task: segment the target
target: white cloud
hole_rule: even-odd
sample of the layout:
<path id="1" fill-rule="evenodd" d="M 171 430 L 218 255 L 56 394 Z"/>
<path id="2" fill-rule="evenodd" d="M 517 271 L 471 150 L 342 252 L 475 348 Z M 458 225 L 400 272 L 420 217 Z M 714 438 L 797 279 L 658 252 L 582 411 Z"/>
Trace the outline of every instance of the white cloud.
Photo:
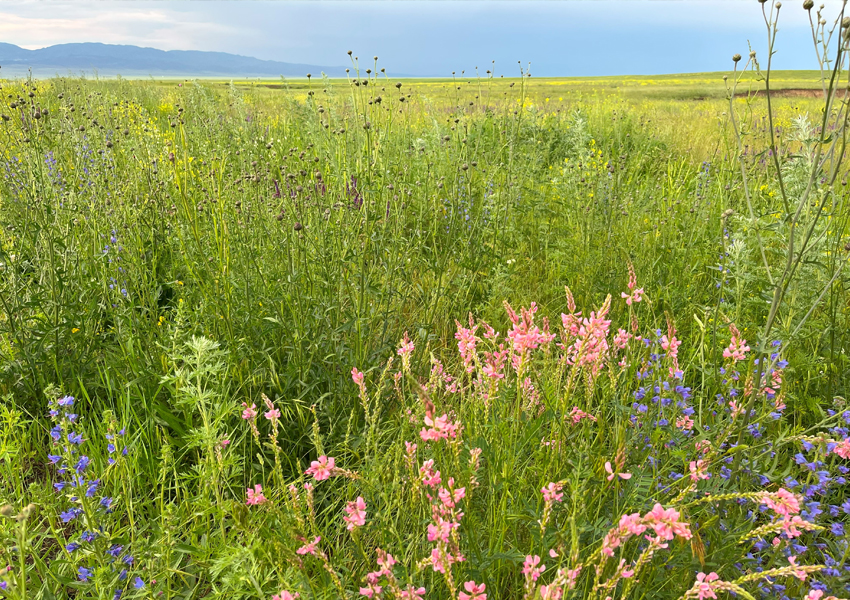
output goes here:
<path id="1" fill-rule="evenodd" d="M 247 33 L 226 24 L 205 19 L 203 13 L 178 11 L 163 3 L 146 3 L 148 8 L 139 3 L 40 3 L 24 2 L 0 7 L 0 40 L 30 49 L 34 49 L 61 43 L 86 42 L 94 41 L 115 44 L 128 44 L 154 47 L 165 50 L 179 49 L 188 50 L 196 49 L 209 50 L 209 38 Z"/>

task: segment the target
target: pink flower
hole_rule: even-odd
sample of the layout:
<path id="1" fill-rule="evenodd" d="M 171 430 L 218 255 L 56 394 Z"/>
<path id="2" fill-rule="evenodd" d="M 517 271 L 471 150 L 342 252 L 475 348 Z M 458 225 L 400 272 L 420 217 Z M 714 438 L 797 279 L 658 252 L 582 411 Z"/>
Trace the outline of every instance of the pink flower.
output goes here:
<path id="1" fill-rule="evenodd" d="M 555 335 L 548 332 L 547 323 L 544 319 L 544 331 L 534 324 L 534 314 L 538 308 L 536 303 L 532 303 L 528 309 L 521 308 L 519 316 L 505 300 L 504 305 L 514 327 L 507 333 L 511 341 L 514 354 L 512 360 L 514 368 L 518 371 L 528 352 L 537 348 L 541 345 L 547 345 L 554 339 Z"/>
<path id="2" fill-rule="evenodd" d="M 437 487 L 441 482 L 440 472 L 433 469 L 434 463 L 433 459 L 427 459 L 420 468 L 420 476 L 424 485 L 431 487 Z"/>
<path id="3" fill-rule="evenodd" d="M 424 418 L 424 422 L 430 429 L 423 428 L 420 432 L 420 436 L 423 441 L 436 441 L 443 439 L 455 438 L 457 434 L 458 425 L 449 421 L 447 414 L 441 416 L 433 419 L 429 411 Z"/>
<path id="4" fill-rule="evenodd" d="M 305 472 L 306 475 L 312 475 L 316 481 L 326 480 L 336 473 L 335 461 L 334 457 L 320 456 L 317 461 L 312 461 L 310 467 Z"/>
<path id="5" fill-rule="evenodd" d="M 231 440 L 227 439 L 223 439 L 222 441 L 221 439 L 220 446 L 223 448 L 227 446 L 231 443 Z"/>
<path id="6" fill-rule="evenodd" d="M 505 349 L 503 344 L 499 344 L 499 351 L 491 352 L 484 351 L 485 365 L 482 370 L 485 376 L 492 380 L 499 380 L 505 378 L 504 371 L 505 362 L 511 351 Z"/>
<path id="7" fill-rule="evenodd" d="M 252 404 L 250 407 L 243 401 L 242 406 L 244 409 L 242 413 L 242 419 L 249 420 L 257 417 L 256 404 Z"/>
<path id="8" fill-rule="evenodd" d="M 345 508 L 347 516 L 343 517 L 343 521 L 347 523 L 347 530 L 352 531 L 357 527 L 365 525 L 366 513 L 366 504 L 363 498 L 358 496 L 356 500 L 348 502 Z"/>
<path id="9" fill-rule="evenodd" d="M 458 349 L 464 363 L 465 369 L 468 373 L 472 373 L 474 369 L 474 362 L 476 354 L 476 346 L 477 340 L 475 333 L 478 326 L 472 324 L 472 317 L 470 314 L 470 328 L 468 329 L 463 327 L 460 322 L 456 321 L 457 329 L 455 337 L 458 341 Z"/>
<path id="10" fill-rule="evenodd" d="M 400 593 L 400 600 L 419 600 L 423 597 L 427 590 L 423 587 L 415 588 L 414 589 L 412 585 L 408 585 L 407 588 Z"/>
<path id="11" fill-rule="evenodd" d="M 275 420 L 280 418 L 281 414 L 279 410 L 274 408 L 272 408 L 272 409 L 264 413 L 265 418 L 271 421 Z"/>
<path id="12" fill-rule="evenodd" d="M 554 583 L 550 585 L 541 585 L 539 589 L 540 595 L 541 600 L 561 600 L 563 593 L 563 589 L 559 586 Z"/>
<path id="13" fill-rule="evenodd" d="M 625 329 L 619 328 L 617 334 L 614 339 L 614 345 L 619 349 L 624 349 L 627 347 L 629 339 L 631 338 L 631 334 L 626 331 Z"/>
<path id="14" fill-rule="evenodd" d="M 651 526 L 657 535 L 660 541 L 668 541 L 673 539 L 678 536 L 688 540 L 692 537 L 688 524 L 678 520 L 681 513 L 672 508 L 664 509 L 660 504 L 656 503 L 653 509 L 645 515 L 644 522 Z"/>
<path id="15" fill-rule="evenodd" d="M 643 288 L 639 288 L 632 291 L 628 294 L 624 292 L 620 296 L 626 300 L 626 304 L 630 306 L 634 303 L 639 303 L 642 299 L 642 295 L 645 293 Z"/>
<path id="16" fill-rule="evenodd" d="M 459 594 L 459 600 L 487 600 L 487 596 L 485 592 L 486 587 L 485 584 L 477 584 L 471 580 L 464 583 L 464 588 L 467 593 L 461 592 Z"/>
<path id="17" fill-rule="evenodd" d="M 255 484 L 254 489 L 247 488 L 247 496 L 246 505 L 258 505 L 263 504 L 267 502 L 267 498 L 263 495 L 262 488 L 261 484 Z"/>
<path id="18" fill-rule="evenodd" d="M 569 415 L 574 425 L 578 424 L 584 419 L 588 419 L 594 422 L 597 421 L 596 417 L 579 409 L 578 407 L 574 406 L 570 411 Z"/>
<path id="19" fill-rule="evenodd" d="M 522 571 L 522 573 L 526 578 L 536 582 L 539 577 L 545 569 L 545 565 L 537 566 L 540 564 L 541 558 L 536 555 L 534 556 L 528 555 L 525 560 Z"/>
<path id="20" fill-rule="evenodd" d="M 807 577 L 807 573 L 802 570 L 796 570 L 791 573 L 800 580 L 804 582 Z M 796 562 L 796 556 L 789 556 L 788 560 L 790 565 L 793 567 L 797 567 L 798 566 Z"/>
<path id="21" fill-rule="evenodd" d="M 850 459 L 850 438 L 846 438 L 837 444 L 833 449 L 833 453 L 838 455 L 842 458 L 846 459 Z"/>
<path id="22" fill-rule="evenodd" d="M 622 515 L 618 525 L 620 532 L 625 535 L 640 535 L 648 528 L 642 523 L 642 519 L 639 513 L 634 513 L 630 515 Z"/>
<path id="23" fill-rule="evenodd" d="M 624 480 L 629 480 L 633 475 L 629 473 L 615 473 L 612 468 L 610 461 L 606 461 L 604 467 L 606 472 L 609 473 L 607 480 L 610 481 L 614 479 L 616 475 L 617 476 Z"/>
<path id="24" fill-rule="evenodd" d="M 791 492 L 783 488 L 782 488 L 771 494 L 765 494 L 763 498 L 764 503 L 771 509 L 779 515 L 784 516 L 794 515 L 800 512 L 799 498 Z"/>
<path id="25" fill-rule="evenodd" d="M 284 590 L 279 593 L 281 594 L 276 594 L 272 596 L 272 600 L 294 600 L 299 597 L 298 593 L 293 594 L 288 591 Z"/>
<path id="26" fill-rule="evenodd" d="M 563 493 L 560 492 L 564 484 L 552 482 L 541 490 L 545 502 L 551 503 L 556 501 L 561 503 L 563 499 Z"/>
<path id="27" fill-rule="evenodd" d="M 797 515 L 793 516 L 785 516 L 781 521 L 783 529 L 789 539 L 793 539 L 803 534 L 798 527 L 802 527 L 804 529 L 808 529 L 810 524 Z"/>
<path id="28" fill-rule="evenodd" d="M 681 429 L 688 431 L 692 430 L 694 423 L 690 416 L 685 415 L 679 418 L 678 418 L 676 422 L 676 426 Z"/>
<path id="29" fill-rule="evenodd" d="M 822 590 L 813 589 L 805 596 L 804 600 L 821 600 L 824 594 Z"/>
<path id="30" fill-rule="evenodd" d="M 406 333 L 405 331 L 403 339 L 397 352 L 399 356 L 403 356 L 411 354 L 414 351 L 415 347 L 414 343 L 409 339 L 407 331 Z"/>
<path id="31" fill-rule="evenodd" d="M 690 475 L 691 480 L 695 482 L 701 480 L 709 479 L 710 475 L 705 472 L 705 461 L 701 459 L 696 461 L 691 461 L 689 465 Z"/>
<path id="32" fill-rule="evenodd" d="M 295 551 L 300 555 L 308 555 L 306 554 L 316 555 L 317 551 L 316 545 L 320 542 L 321 538 L 322 537 L 316 536 L 312 542 L 305 544 Z"/>
<path id="33" fill-rule="evenodd" d="M 700 572 L 697 576 L 697 584 L 695 585 L 697 593 L 698 600 L 715 599 L 717 598 L 716 594 L 713 589 L 712 583 L 718 580 L 719 576 L 714 572 L 707 574 Z"/>
<path id="34" fill-rule="evenodd" d="M 361 388 L 364 384 L 364 373 L 360 372 L 356 367 L 351 369 L 351 374 L 353 382 Z"/>
<path id="35" fill-rule="evenodd" d="M 730 344 L 723 352 L 723 357 L 732 359 L 733 363 L 746 359 L 746 352 L 750 351 L 750 347 L 746 345 L 746 340 L 741 338 L 737 329 L 734 325 L 730 326 L 732 333 Z"/>
<path id="36" fill-rule="evenodd" d="M 366 587 L 361 587 L 358 592 L 363 596 L 370 598 L 376 595 L 379 596 L 382 592 L 383 588 L 381 586 L 374 584 L 370 584 Z"/>

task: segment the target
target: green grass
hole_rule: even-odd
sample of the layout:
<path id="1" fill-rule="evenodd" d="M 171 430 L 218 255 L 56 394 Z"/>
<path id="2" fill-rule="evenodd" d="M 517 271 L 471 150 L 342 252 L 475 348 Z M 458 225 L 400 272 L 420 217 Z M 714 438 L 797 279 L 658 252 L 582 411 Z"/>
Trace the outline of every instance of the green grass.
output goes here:
<path id="1" fill-rule="evenodd" d="M 783 263 L 789 224 L 767 150 L 770 142 L 762 96 L 726 100 L 722 73 L 618 78 L 402 80 L 372 76 L 364 86 L 342 81 L 86 81 L 73 79 L 3 82 L 0 131 L 0 414 L 0 503 L 15 506 L 0 527 L 13 597 L 28 578 L 26 597 L 112 597 L 118 579 L 107 549 L 116 542 L 136 556 L 131 575 L 147 582 L 126 597 L 260 598 L 287 588 L 316 599 L 356 595 L 382 547 L 403 563 L 396 576 L 427 587 L 432 597 L 457 596 L 466 580 L 485 581 L 490 599 L 522 597 L 521 563 L 527 554 L 543 555 L 548 582 L 558 567 L 585 566 L 573 597 L 603 597 L 616 565 L 598 563 L 601 539 L 625 512 L 646 514 L 656 501 L 680 509 L 696 535 L 647 563 L 637 583 L 613 580 L 614 597 L 679 598 L 702 569 L 732 582 L 750 569 L 733 567 L 749 550 L 738 538 L 770 520 L 749 520 L 748 506 L 727 499 L 701 505 L 687 478 L 670 480 L 702 456 L 696 442 L 713 442 L 699 490 L 717 496 L 777 489 L 788 475 L 813 486 L 812 474 L 791 460 L 805 434 L 835 436 L 847 387 L 848 280 L 839 276 L 848 232 L 844 175 L 817 190 L 829 203 L 799 274 L 791 283 L 769 340 L 759 338 L 774 290 L 761 257 L 777 270 Z M 513 326 L 503 302 L 518 308 L 536 302 L 557 338 L 484 396 L 483 351 L 498 351 L 478 328 L 479 350 L 468 373 L 456 351 L 456 321 L 485 320 L 503 334 Z M 63 450 L 49 437 L 48 400 L 71 394 L 82 421 L 61 431 L 83 431 L 91 470 L 118 508 L 110 515 L 50 488 L 64 477 L 44 461 Z M 466 558 L 448 579 L 420 564 L 434 545 L 425 539 L 432 505 L 415 480 L 425 458 L 468 489 L 458 544 Z M 760 388 L 747 424 L 730 412 L 731 389 L 742 396 L 753 362 L 739 363 L 740 382 L 722 375 L 732 322 L 752 346 L 783 340 L 785 417 L 773 420 L 774 404 Z M 566 285 L 585 318 L 612 294 L 610 345 L 619 327 L 647 338 L 597 363 L 572 367 L 559 360 L 560 314 L 569 312 Z M 682 406 L 636 413 L 637 372 L 654 368 L 653 382 L 673 384 L 659 336 L 675 330 L 698 433 L 654 426 L 657 419 L 685 417 Z M 811 143 L 798 116 L 819 117 L 818 98 L 779 96 L 773 106 L 789 193 L 799 196 Z M 454 441 L 426 442 L 419 437 L 425 417 L 445 414 L 464 429 Z M 318 455 L 334 456 L 346 472 L 303 492 L 304 471 Z M 809 535 L 827 545 L 800 559 L 807 564 L 844 560 L 844 537 Z M 367 527 L 349 534 L 341 522 L 343 505 L 360 495 L 367 501 Z M 257 435 L 240 415 L 244 403 L 263 409 L 263 394 L 283 413 L 278 421 L 259 417 Z M 543 530 L 541 487 L 562 481 L 566 495 Z M 818 88 L 815 72 L 775 72 L 775 89 Z M 106 435 L 124 428 L 128 456 L 109 466 Z M 630 264 L 647 296 L 640 305 L 625 305 Z M 61 548 L 98 524 L 104 535 L 72 554 Z M 834 475 L 840 462 L 823 441 L 812 456 Z M 781 549 L 758 551 L 764 568 L 788 566 Z M 260 483 L 270 502 L 246 507 L 245 489 Z M 416 347 L 408 369 L 396 351 L 405 333 Z M 317 535 L 326 558 L 294 552 Z M 746 150 L 740 156 L 729 116 L 737 113 Z M 366 372 L 367 392 L 358 397 L 351 368 Z M 635 476 L 608 482 L 605 461 Z M 842 504 L 843 483 L 823 494 L 823 503 Z M 75 505 L 87 512 L 67 525 L 57 516 Z M 573 406 L 599 419 L 570 425 Z M 455 379 L 457 391 L 433 369 L 438 359 Z M 416 461 L 405 463 L 405 441 L 419 443 Z M 636 560 L 643 548 L 633 539 L 622 558 Z M 79 581 L 78 567 L 93 568 L 92 582 Z M 789 590 L 801 598 L 808 589 L 788 579 Z M 839 596 L 844 576 L 825 580 Z M 748 74 L 738 91 L 762 85 Z M 752 195 L 747 204 L 739 159 Z"/>

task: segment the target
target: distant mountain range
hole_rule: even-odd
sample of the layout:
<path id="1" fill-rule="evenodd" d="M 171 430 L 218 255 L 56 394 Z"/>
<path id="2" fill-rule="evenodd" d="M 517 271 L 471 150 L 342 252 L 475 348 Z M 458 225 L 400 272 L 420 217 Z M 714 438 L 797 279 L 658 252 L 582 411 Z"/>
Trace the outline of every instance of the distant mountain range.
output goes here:
<path id="1" fill-rule="evenodd" d="M 31 70 L 34 75 L 40 77 L 85 73 L 90 75 L 95 72 L 105 76 L 119 75 L 130 77 L 148 76 L 175 77 L 185 76 L 202 77 L 304 77 L 309 73 L 316 77 L 324 73 L 331 77 L 345 77 L 345 67 L 322 66 L 272 61 L 219 52 L 163 50 L 126 45 L 111 45 L 99 43 L 81 43 L 61 44 L 34 50 L 27 50 L 14 45 L 0 42 L 0 77 L 13 77 L 25 75 Z"/>

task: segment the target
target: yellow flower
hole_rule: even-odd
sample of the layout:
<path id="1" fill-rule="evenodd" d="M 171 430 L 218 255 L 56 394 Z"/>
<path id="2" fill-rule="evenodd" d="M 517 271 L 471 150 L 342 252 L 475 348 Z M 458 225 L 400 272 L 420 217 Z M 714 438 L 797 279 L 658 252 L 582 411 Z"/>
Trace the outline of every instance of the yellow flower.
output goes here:
<path id="1" fill-rule="evenodd" d="M 72 329 L 72 333 L 75 334 L 79 332 L 80 330 L 79 328 L 75 327 Z"/>

